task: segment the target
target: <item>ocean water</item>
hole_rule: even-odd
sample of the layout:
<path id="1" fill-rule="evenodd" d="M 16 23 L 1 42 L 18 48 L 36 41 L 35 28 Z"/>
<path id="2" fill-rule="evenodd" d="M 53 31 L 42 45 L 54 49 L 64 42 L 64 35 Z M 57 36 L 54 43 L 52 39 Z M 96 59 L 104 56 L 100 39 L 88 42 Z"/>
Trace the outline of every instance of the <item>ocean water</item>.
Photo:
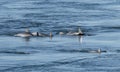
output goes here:
<path id="1" fill-rule="evenodd" d="M 120 32 L 120 1 L 118 0 L 0 0 L 0 72 L 82 72 L 120 72 Z M 52 32 L 54 36 L 53 35 L 52 39 L 48 37 L 33 37 L 27 38 L 15 37 L 13 36 L 17 33 L 25 32 L 23 31 L 27 28 L 29 28 L 31 32 L 35 32 L 36 31 L 48 34 Z M 63 32 L 76 31 L 80 26 L 81 30 L 86 34 L 83 36 L 70 36 L 64 35 L 60 36 L 58 32 Z M 107 52 L 95 53 L 91 53 L 87 51 L 89 51 L 96 50 L 100 48 L 102 51 L 106 51 Z"/>

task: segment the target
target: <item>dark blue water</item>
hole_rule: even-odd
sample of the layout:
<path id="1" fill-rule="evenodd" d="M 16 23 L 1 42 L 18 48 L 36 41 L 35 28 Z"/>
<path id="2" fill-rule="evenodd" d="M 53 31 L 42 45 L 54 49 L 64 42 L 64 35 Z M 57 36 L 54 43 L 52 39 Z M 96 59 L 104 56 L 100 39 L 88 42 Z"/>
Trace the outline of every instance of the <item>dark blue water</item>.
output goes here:
<path id="1" fill-rule="evenodd" d="M 118 0 L 0 0 L 0 72 L 82 72 L 120 72 L 120 32 L 120 1 Z M 33 37 L 26 39 L 27 38 L 15 37 L 13 36 L 17 33 L 23 32 L 26 28 L 29 28 L 32 32 L 36 31 L 48 34 L 48 33 L 52 32 L 55 36 L 51 39 L 48 37 Z M 62 32 L 76 31 L 80 26 L 82 30 L 86 35 L 81 37 L 75 36 L 67 36 L 65 35 L 61 36 L 57 33 Z M 87 51 L 92 50 L 96 50 L 98 49 L 102 48 L 100 49 L 107 52 L 98 53 L 90 53 Z"/>

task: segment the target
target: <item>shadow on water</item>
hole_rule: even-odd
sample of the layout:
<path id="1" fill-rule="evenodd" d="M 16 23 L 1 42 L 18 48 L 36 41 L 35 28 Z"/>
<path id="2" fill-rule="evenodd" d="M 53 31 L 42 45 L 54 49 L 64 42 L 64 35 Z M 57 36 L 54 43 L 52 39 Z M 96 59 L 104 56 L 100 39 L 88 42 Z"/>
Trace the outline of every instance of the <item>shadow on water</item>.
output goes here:
<path id="1" fill-rule="evenodd" d="M 29 42 L 30 41 L 30 37 L 24 37 L 23 40 L 24 38 L 25 42 Z"/>
<path id="2" fill-rule="evenodd" d="M 49 38 L 51 41 L 53 38 L 53 36 L 47 37 L 40 37 L 34 36 L 36 37 L 22 37 L 22 39 L 26 42 L 30 42 L 32 38 L 33 40 L 34 38 L 39 40 L 40 39 L 45 38 Z"/>
<path id="3" fill-rule="evenodd" d="M 1 53 L 4 54 L 16 54 L 14 55 L 19 54 L 31 54 L 28 52 L 16 51 L 0 51 L 0 55 Z"/>

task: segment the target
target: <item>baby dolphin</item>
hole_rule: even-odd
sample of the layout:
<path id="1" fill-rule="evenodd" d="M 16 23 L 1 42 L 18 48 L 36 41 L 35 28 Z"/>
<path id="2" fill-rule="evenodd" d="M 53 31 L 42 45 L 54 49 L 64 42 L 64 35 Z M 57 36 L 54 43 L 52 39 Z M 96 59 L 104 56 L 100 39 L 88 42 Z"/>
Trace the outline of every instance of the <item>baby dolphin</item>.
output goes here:
<path id="1" fill-rule="evenodd" d="M 78 32 L 68 32 L 67 35 L 76 35 L 74 36 L 84 35 L 84 33 L 82 32 L 80 28 L 79 27 Z"/>
<path id="2" fill-rule="evenodd" d="M 106 51 L 102 51 L 100 48 L 97 50 L 88 51 L 91 53 L 97 53 L 108 52 Z"/>
<path id="3" fill-rule="evenodd" d="M 28 37 L 33 36 L 32 33 L 28 30 L 30 29 L 26 29 L 24 33 L 20 33 L 13 36 L 24 37 Z"/>
<path id="4" fill-rule="evenodd" d="M 53 36 L 51 32 L 50 31 L 50 35 L 42 33 L 37 32 L 33 32 L 32 34 L 33 36 L 44 37 L 52 37 Z"/>
<path id="5" fill-rule="evenodd" d="M 100 48 L 97 50 L 92 50 L 88 52 L 92 53 L 101 53 L 101 49 Z"/>

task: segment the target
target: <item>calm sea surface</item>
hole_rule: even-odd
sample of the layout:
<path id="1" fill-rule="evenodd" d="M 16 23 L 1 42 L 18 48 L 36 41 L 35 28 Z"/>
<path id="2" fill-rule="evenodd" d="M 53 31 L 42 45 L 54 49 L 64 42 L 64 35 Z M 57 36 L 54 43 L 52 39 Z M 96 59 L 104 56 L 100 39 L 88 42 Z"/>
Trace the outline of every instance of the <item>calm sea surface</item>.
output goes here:
<path id="1" fill-rule="evenodd" d="M 120 0 L 0 0 L 0 72 L 120 72 Z M 48 34 L 52 32 L 54 36 L 51 40 L 49 37 L 35 37 L 27 38 L 15 37 L 13 36 L 17 33 L 25 32 L 23 31 L 27 28 L 29 28 L 31 32 L 35 32 L 36 31 Z M 75 36 L 69 36 L 65 35 L 61 36 L 57 33 L 62 32 L 76 31 L 80 26 L 81 30 L 87 35 L 81 37 Z M 99 49 L 100 47 L 102 51 L 106 51 L 107 52 L 97 53 L 89 53 L 88 51 L 96 50 Z"/>

